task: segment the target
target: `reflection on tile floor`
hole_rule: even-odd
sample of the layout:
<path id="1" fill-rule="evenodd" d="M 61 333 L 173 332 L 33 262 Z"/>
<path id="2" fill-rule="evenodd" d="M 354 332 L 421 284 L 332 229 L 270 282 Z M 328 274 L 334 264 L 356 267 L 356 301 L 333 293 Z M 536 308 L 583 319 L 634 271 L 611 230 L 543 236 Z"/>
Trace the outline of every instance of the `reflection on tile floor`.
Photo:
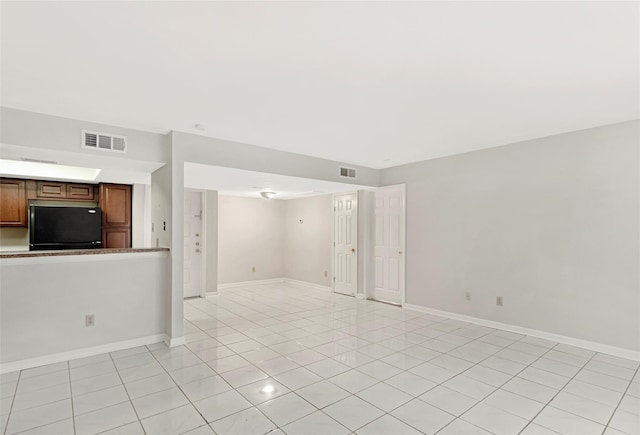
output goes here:
<path id="1" fill-rule="evenodd" d="M 227 289 L 214 297 L 185 301 L 186 345 L 170 349 L 161 343 L 1 375 L 1 426 L 3 434 L 210 434 L 440 434 L 444 435 L 485 434 L 640 434 L 640 363 L 548 341 L 368 301 L 280 284 Z"/>

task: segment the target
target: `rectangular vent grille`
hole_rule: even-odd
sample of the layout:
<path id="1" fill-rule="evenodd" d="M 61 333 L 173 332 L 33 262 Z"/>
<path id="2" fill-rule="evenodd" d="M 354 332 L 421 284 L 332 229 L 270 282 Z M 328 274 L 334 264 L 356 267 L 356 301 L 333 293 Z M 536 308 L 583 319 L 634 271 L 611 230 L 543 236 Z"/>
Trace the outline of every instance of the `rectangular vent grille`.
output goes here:
<path id="1" fill-rule="evenodd" d="M 99 149 L 97 150 L 110 151 L 124 153 L 126 152 L 126 144 L 127 140 L 126 137 L 97 132 L 82 130 L 82 139 L 81 144 L 82 148 Z"/>
<path id="2" fill-rule="evenodd" d="M 356 178 L 356 170 L 352 168 L 340 167 L 340 176 L 343 177 L 352 178 Z"/>

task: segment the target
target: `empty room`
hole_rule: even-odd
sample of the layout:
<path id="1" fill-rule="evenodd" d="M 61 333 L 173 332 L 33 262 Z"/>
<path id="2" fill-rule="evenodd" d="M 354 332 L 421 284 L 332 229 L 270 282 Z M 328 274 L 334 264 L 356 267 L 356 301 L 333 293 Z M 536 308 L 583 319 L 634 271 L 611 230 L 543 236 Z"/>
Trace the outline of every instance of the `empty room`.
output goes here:
<path id="1" fill-rule="evenodd" d="M 0 435 L 184 434 L 461 435 L 640 435 L 640 1 L 4 1 L 0 3 Z"/>

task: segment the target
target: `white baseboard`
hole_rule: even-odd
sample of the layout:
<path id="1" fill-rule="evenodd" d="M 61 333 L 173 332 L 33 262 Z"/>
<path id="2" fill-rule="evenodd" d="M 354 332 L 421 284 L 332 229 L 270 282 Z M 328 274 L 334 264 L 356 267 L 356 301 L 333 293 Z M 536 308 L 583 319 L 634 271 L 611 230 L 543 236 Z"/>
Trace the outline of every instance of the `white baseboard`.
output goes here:
<path id="1" fill-rule="evenodd" d="M 7 373 L 64 361 L 93 356 L 105 353 L 127 349 L 139 346 L 152 344 L 165 341 L 167 337 L 165 333 L 155 335 L 97 346 L 84 348 L 71 351 L 54 354 L 6 363 L 0 365 L 0 373 Z"/>
<path id="2" fill-rule="evenodd" d="M 169 336 L 165 334 L 163 340 L 165 344 L 169 347 L 174 347 L 186 344 L 186 340 L 184 336 L 175 338 L 169 338 Z"/>
<path id="3" fill-rule="evenodd" d="M 430 308 L 411 304 L 405 304 L 404 308 L 435 315 L 440 316 L 493 328 L 540 338 L 593 351 L 607 354 L 631 360 L 640 361 L 640 352 L 632 350 L 576 338 L 556 334 L 514 325 L 484 319 Z"/>
<path id="4" fill-rule="evenodd" d="M 278 283 L 282 283 L 286 280 L 283 278 L 277 278 L 273 279 L 269 279 L 250 281 L 238 282 L 232 283 L 218 284 L 218 290 L 224 289 L 241 287 L 257 285 L 273 284 Z M 211 292 L 207 293 L 210 294 Z"/>
<path id="5" fill-rule="evenodd" d="M 326 291 L 332 292 L 334 290 L 329 286 L 325 286 L 307 282 L 285 278 L 284 280 L 284 284 L 287 285 L 295 285 L 317 290 Z"/>
<path id="6" fill-rule="evenodd" d="M 276 284 L 295 285 L 317 290 L 327 291 L 331 292 L 332 288 L 328 286 L 324 286 L 312 283 L 286 278 L 276 278 L 274 279 L 269 279 L 250 281 L 231 283 L 227 283 L 218 285 L 218 290 L 248 286 L 263 285 Z M 206 296 L 214 295 L 218 293 L 208 292 Z"/>

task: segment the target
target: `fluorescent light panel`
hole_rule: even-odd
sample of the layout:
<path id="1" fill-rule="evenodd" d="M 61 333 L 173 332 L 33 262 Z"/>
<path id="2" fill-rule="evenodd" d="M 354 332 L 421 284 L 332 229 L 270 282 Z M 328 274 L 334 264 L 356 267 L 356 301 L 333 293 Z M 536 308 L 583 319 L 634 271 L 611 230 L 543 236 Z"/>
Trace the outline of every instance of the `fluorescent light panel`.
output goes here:
<path id="1" fill-rule="evenodd" d="M 0 159 L 0 174 L 4 175 L 21 176 L 25 176 L 41 178 L 51 178 L 77 180 L 90 181 L 94 181 L 102 169 L 89 168 L 36 162 Z"/>

